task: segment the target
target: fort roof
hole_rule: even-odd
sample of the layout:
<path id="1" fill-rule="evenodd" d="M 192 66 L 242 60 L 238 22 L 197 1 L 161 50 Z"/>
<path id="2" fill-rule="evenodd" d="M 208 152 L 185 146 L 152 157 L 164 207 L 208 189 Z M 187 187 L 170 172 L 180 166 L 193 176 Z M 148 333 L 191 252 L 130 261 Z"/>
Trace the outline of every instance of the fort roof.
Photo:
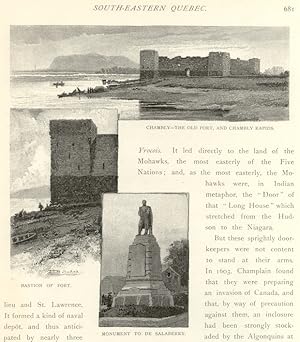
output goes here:
<path id="1" fill-rule="evenodd" d="M 157 50 L 149 49 L 142 49 L 144 50 L 140 50 L 140 52 L 147 52 L 158 53 Z"/>
<path id="2" fill-rule="evenodd" d="M 95 135 L 97 131 L 97 127 L 91 119 L 68 120 L 64 119 L 62 120 L 50 120 L 50 134 L 56 133 L 57 134 L 73 134 L 71 135 L 77 134 L 75 135 L 82 134 L 93 134 Z"/>
<path id="3" fill-rule="evenodd" d="M 71 124 L 77 123 L 81 125 L 85 123 L 93 123 L 92 119 L 53 119 L 55 120 L 50 120 L 50 123 L 57 124 L 62 124 L 66 123 Z"/>

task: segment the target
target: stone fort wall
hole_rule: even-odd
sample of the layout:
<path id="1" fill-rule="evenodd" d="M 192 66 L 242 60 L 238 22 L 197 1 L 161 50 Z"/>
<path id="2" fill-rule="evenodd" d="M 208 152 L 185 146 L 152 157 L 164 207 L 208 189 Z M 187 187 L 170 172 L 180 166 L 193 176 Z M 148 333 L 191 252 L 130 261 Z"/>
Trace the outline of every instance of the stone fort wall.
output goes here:
<path id="1" fill-rule="evenodd" d="M 230 71 L 231 75 L 259 75 L 260 73 L 260 60 L 256 58 L 254 58 L 247 60 L 242 60 L 238 58 L 236 59 L 231 59 L 230 62 Z"/>
<path id="2" fill-rule="evenodd" d="M 50 125 L 51 151 L 51 176 L 50 180 L 51 200 L 52 203 L 79 203 L 84 202 L 99 201 L 103 192 L 117 192 L 117 171 L 118 149 L 118 135 L 97 135 L 97 129 L 92 120 L 51 120 Z"/>
<path id="3" fill-rule="evenodd" d="M 208 57 L 187 57 L 183 58 L 179 56 L 171 59 L 167 57 L 159 57 L 159 76 L 176 75 L 181 76 L 185 76 L 188 70 L 190 70 L 190 76 L 203 76 L 207 75 L 208 71 Z"/>
<path id="4" fill-rule="evenodd" d="M 210 52 L 207 57 L 184 57 L 178 56 L 173 58 L 169 58 L 165 56 L 159 56 L 157 51 L 153 50 L 142 50 L 140 53 L 140 75 L 141 79 L 169 76 L 217 76 L 246 75 L 260 75 L 260 60 L 256 58 L 248 59 L 250 60 L 231 59 L 229 53 L 225 52 Z"/>

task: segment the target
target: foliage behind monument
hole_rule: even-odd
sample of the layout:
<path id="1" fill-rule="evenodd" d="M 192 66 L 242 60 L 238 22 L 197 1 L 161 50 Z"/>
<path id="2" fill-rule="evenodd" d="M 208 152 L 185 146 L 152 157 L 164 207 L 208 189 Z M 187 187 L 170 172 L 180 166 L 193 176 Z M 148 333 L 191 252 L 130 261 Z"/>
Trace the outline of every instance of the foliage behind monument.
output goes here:
<path id="1" fill-rule="evenodd" d="M 188 276 L 189 254 L 189 249 L 188 240 L 184 239 L 183 239 L 179 241 L 174 241 L 170 246 L 168 250 L 169 252 L 168 256 L 165 257 L 164 261 L 176 271 L 181 277 L 181 285 L 184 286 L 188 286 Z"/>

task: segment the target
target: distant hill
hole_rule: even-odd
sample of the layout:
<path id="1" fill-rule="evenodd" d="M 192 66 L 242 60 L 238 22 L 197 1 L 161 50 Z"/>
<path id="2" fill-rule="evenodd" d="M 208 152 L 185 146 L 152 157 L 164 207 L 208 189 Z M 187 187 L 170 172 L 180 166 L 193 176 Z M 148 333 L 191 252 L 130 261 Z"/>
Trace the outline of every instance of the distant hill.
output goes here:
<path id="1" fill-rule="evenodd" d="M 59 56 L 54 59 L 49 68 L 54 71 L 92 71 L 96 72 L 102 69 L 110 69 L 115 67 L 120 68 L 134 68 L 138 69 L 139 65 L 126 57 L 122 56 L 105 56 L 98 54 L 86 54 L 84 55 L 75 55 Z"/>
<path id="2" fill-rule="evenodd" d="M 11 193 L 10 197 L 13 198 L 37 198 L 35 199 L 44 198 L 50 198 L 50 190 L 49 186 L 43 186 L 39 187 L 21 190 L 13 193 Z"/>

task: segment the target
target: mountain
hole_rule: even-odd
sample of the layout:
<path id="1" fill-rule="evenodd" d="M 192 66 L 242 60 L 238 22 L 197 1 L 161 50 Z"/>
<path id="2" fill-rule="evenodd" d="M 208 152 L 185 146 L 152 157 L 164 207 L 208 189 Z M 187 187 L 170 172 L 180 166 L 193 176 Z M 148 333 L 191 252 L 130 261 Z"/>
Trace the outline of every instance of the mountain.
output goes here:
<path id="1" fill-rule="evenodd" d="M 13 198 L 37 198 L 35 199 L 44 198 L 49 198 L 50 196 L 50 190 L 49 186 L 43 186 L 39 187 L 21 190 L 11 193 L 10 197 Z"/>
<path id="2" fill-rule="evenodd" d="M 105 56 L 98 54 L 87 54 L 83 55 L 75 55 L 59 56 L 54 59 L 50 65 L 49 69 L 56 71 L 92 71 L 96 72 L 100 69 L 109 69 L 114 67 L 129 68 L 139 68 L 138 64 L 123 56 Z"/>

